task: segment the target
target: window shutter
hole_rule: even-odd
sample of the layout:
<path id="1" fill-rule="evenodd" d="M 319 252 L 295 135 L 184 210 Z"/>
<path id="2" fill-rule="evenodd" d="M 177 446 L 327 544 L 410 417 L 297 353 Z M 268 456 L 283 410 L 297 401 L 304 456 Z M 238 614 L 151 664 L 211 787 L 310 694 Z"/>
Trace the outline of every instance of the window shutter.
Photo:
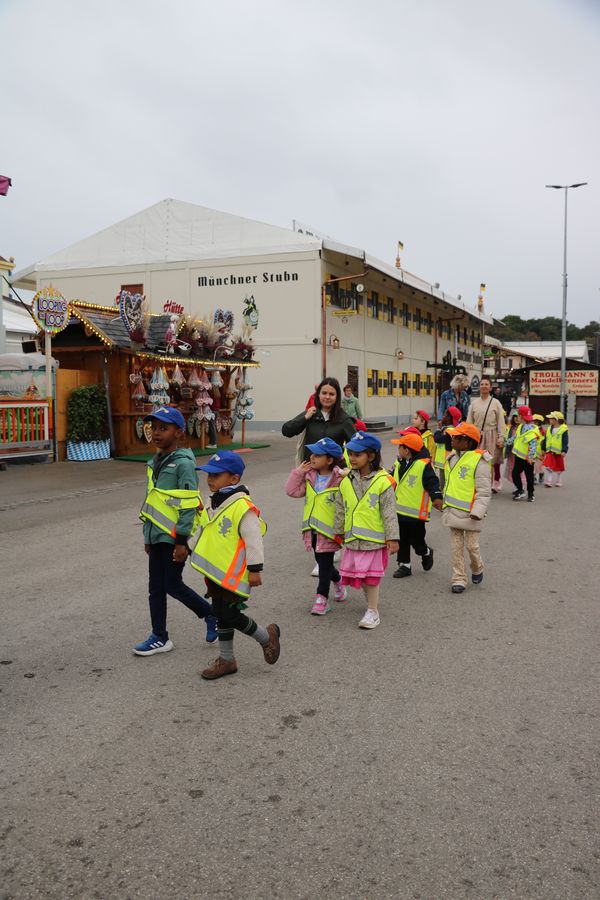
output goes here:
<path id="1" fill-rule="evenodd" d="M 373 370 L 368 368 L 367 373 L 367 396 L 371 397 L 373 394 L 373 382 L 372 384 Z"/>

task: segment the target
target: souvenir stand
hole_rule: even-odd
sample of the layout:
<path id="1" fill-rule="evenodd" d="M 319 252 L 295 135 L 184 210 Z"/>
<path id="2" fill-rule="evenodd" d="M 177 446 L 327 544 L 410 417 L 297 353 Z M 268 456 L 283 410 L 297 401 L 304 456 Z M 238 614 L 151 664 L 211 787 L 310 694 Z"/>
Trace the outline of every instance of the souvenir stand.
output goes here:
<path id="1" fill-rule="evenodd" d="M 95 372 L 97 382 L 106 385 L 113 433 L 113 456 L 128 456 L 149 452 L 150 431 L 143 418 L 160 406 L 170 404 L 180 409 L 186 421 L 186 445 L 194 449 L 231 444 L 235 421 L 253 418 L 251 388 L 246 372 L 259 364 L 252 360 L 254 349 L 249 325 L 243 325 L 239 334 L 233 335 L 233 313 L 219 310 L 205 319 L 184 317 L 176 304 L 167 301 L 165 314 L 147 314 L 144 297 L 123 293 L 117 298 L 119 306 L 103 306 L 79 300 L 71 301 L 69 326 L 53 339 L 53 353 L 60 362 L 61 370 L 76 369 Z"/>

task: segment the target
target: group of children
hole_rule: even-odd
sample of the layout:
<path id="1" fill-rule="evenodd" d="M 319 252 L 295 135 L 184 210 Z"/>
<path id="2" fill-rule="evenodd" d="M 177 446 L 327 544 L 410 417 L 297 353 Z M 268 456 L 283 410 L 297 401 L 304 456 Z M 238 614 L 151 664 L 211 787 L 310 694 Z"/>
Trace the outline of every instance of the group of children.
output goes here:
<path id="1" fill-rule="evenodd" d="M 529 406 L 521 406 L 511 414 L 506 431 L 504 452 L 507 463 L 506 475 L 512 479 L 514 487 L 513 500 L 517 501 L 526 498 L 528 502 L 535 502 L 535 483 L 544 484 L 547 488 L 562 487 L 562 474 L 565 469 L 565 458 L 569 448 L 569 433 L 562 412 L 554 411 L 547 415 L 548 427 L 544 429 L 544 417 L 539 414 L 533 414 Z"/>
<path id="2" fill-rule="evenodd" d="M 452 554 L 451 593 L 461 594 L 466 588 L 465 548 L 469 558 L 473 585 L 483 582 L 483 567 L 478 536 L 492 496 L 491 455 L 480 449 L 481 433 L 475 425 L 461 421 L 461 411 L 451 405 L 445 413 L 435 434 L 429 430 L 429 416 L 422 409 L 392 443 L 398 446 L 397 460 L 389 471 L 383 469 L 379 437 L 358 430 L 343 448 L 328 436 L 306 447 L 311 457 L 291 472 L 285 488 L 288 496 L 305 498 L 302 531 L 306 549 L 315 553 L 319 582 L 310 612 L 318 617 L 329 613 L 332 584 L 334 605 L 346 602 L 348 586 L 364 592 L 366 608 L 358 624 L 364 630 L 379 626 L 379 592 L 390 554 L 396 554 L 397 568 L 392 577 L 403 578 L 411 576 L 411 547 L 427 572 L 433 565 L 433 550 L 426 542 L 426 528 L 432 506 L 442 513 L 442 523 L 450 529 Z M 280 655 L 280 628 L 275 622 L 263 627 L 243 612 L 252 587 L 262 584 L 264 521 L 241 479 L 245 468 L 241 455 L 226 450 L 215 453 L 205 465 L 196 467 L 193 451 L 177 448 L 186 426 L 181 412 L 167 405 L 148 416 L 157 453 L 148 466 L 147 496 L 141 510 L 145 550 L 149 558 L 149 598 L 152 634 L 134 648 L 135 655 L 148 656 L 174 649 L 166 627 L 167 594 L 175 598 L 206 622 L 206 641 L 218 641 L 219 657 L 199 674 L 210 681 L 238 671 L 233 649 L 235 630 L 247 635 L 260 644 L 266 663 L 275 664 Z M 558 488 L 568 446 L 568 430 L 560 413 L 550 413 L 548 430 L 543 434 L 529 407 L 520 407 L 518 423 L 510 422 L 505 445 L 513 458 L 514 500 L 524 495 L 521 477 L 526 477 L 528 500 L 533 498 L 534 467 L 542 446 L 548 488 L 556 472 Z M 182 572 L 189 556 L 192 566 L 205 577 L 206 591 L 204 598 L 182 582 Z M 205 507 L 198 492 L 197 471 L 206 472 L 211 503 Z M 338 571 L 335 560 L 338 549 L 343 548 Z M 193 550 L 188 542 L 194 532 L 197 536 Z"/>

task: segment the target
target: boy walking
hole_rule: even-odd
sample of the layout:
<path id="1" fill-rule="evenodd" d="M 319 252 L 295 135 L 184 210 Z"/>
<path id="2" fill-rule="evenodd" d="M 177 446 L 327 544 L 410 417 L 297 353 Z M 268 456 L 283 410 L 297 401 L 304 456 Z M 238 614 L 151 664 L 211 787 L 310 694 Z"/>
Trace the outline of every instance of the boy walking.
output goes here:
<path id="1" fill-rule="evenodd" d="M 525 495 L 523 489 L 521 475 L 525 474 L 527 486 L 527 502 L 534 502 L 535 498 L 534 477 L 534 466 L 536 457 L 538 440 L 538 431 L 530 407 L 521 405 L 518 409 L 519 417 L 519 424 L 515 432 L 512 450 L 514 461 L 512 476 L 515 489 L 512 496 L 514 501 L 522 500 Z"/>
<path id="2" fill-rule="evenodd" d="M 440 511 L 442 507 L 442 493 L 438 479 L 431 465 L 431 460 L 420 436 L 412 433 L 407 433 L 390 442 L 398 445 L 398 458 L 391 473 L 396 483 L 396 508 L 400 539 L 397 558 L 398 568 L 393 574 L 393 578 L 403 578 L 412 575 L 411 560 L 411 546 L 420 558 L 423 569 L 428 572 L 433 566 L 433 549 L 426 544 L 426 524 L 430 518 L 430 511 L 432 504 Z"/>
<path id="3" fill-rule="evenodd" d="M 260 517 L 260 512 L 251 499 L 248 490 L 240 480 L 246 466 L 239 454 L 229 451 L 222 451 L 213 455 L 207 463 L 197 468 L 207 473 L 208 486 L 211 493 L 210 507 L 203 509 L 200 518 L 200 533 L 191 558 L 191 565 L 204 575 L 208 592 L 218 621 L 219 657 L 200 673 L 203 679 L 213 680 L 238 672 L 233 650 L 234 634 L 236 630 L 251 637 L 261 645 L 265 661 L 272 666 L 280 656 L 279 626 L 271 623 L 265 628 L 243 613 L 251 588 L 262 585 L 261 573 L 264 561 L 263 541 L 266 525 Z"/>
<path id="4" fill-rule="evenodd" d="M 148 656 L 173 649 L 166 625 L 168 594 L 178 600 L 199 617 L 205 619 L 207 627 L 206 640 L 211 643 L 217 639 L 216 624 L 211 605 L 182 581 L 183 569 L 189 553 L 187 543 L 194 526 L 196 511 L 201 504 L 195 469 L 195 458 L 191 450 L 177 447 L 184 433 L 185 421 L 180 411 L 168 405 L 159 409 L 144 419 L 152 425 L 152 438 L 158 452 L 148 464 L 147 475 L 147 496 L 139 515 L 143 522 L 144 547 L 149 559 L 149 601 L 152 632 L 146 640 L 135 646 L 133 653 L 140 656 Z"/>
<path id="5" fill-rule="evenodd" d="M 452 541 L 452 574 L 451 589 L 456 595 L 465 591 L 467 580 L 464 554 L 466 548 L 470 561 L 472 584 L 480 584 L 483 580 L 484 566 L 479 547 L 479 534 L 491 497 L 491 483 L 490 454 L 478 449 L 481 438 L 480 430 L 471 423 L 462 423 L 453 431 L 452 440 L 453 451 L 446 462 L 442 521 L 450 530 Z"/>

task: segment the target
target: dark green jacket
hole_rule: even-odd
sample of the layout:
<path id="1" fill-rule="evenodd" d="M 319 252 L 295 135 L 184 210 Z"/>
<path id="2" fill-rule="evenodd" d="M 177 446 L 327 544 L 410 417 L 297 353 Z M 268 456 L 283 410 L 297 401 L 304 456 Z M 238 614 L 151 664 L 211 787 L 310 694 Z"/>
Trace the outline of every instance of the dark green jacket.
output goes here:
<path id="1" fill-rule="evenodd" d="M 187 490 L 196 490 L 198 486 L 198 480 L 195 468 L 196 461 L 193 452 L 186 448 L 179 448 L 164 457 L 157 453 L 149 463 L 153 470 L 153 478 L 155 486 L 161 489 L 168 490 L 182 489 Z M 175 539 L 148 520 L 143 523 L 144 544 L 153 544 L 161 542 L 167 542 L 171 544 L 185 544 L 192 531 L 193 523 L 196 511 L 192 509 L 182 509 L 180 513 L 176 528 L 177 538 Z"/>

